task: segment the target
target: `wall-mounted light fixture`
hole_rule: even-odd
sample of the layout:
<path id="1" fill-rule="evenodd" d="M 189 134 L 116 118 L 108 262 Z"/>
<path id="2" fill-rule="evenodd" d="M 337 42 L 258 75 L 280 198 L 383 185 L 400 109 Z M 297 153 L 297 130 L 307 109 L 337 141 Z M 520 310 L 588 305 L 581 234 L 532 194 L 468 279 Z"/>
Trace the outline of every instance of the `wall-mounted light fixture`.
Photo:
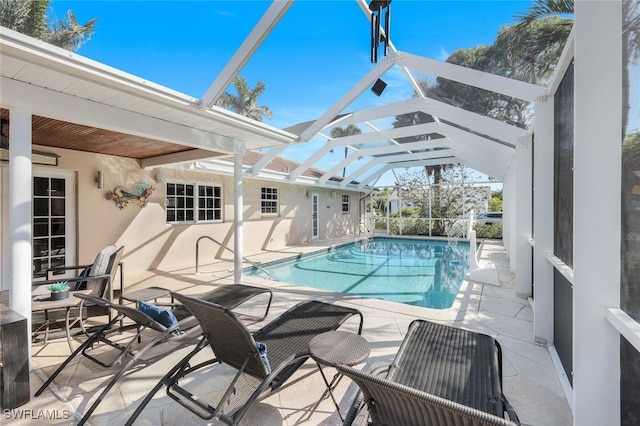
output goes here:
<path id="1" fill-rule="evenodd" d="M 309 190 L 305 191 L 306 198 L 309 198 L 309 191 L 307 191 Z"/>
<path id="2" fill-rule="evenodd" d="M 95 178 L 95 181 L 97 185 L 97 188 L 102 189 L 104 188 L 104 172 L 102 171 L 97 171 Z"/>

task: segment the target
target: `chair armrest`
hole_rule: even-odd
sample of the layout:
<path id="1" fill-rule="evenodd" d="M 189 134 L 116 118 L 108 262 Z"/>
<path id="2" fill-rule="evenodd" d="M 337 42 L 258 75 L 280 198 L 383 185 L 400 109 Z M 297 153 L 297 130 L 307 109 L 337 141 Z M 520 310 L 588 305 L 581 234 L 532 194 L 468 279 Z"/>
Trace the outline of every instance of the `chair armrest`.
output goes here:
<path id="1" fill-rule="evenodd" d="M 85 269 L 92 266 L 91 264 L 87 265 L 83 265 L 65 266 L 58 266 L 52 267 L 45 269 L 46 276 L 48 280 L 52 279 L 52 276 L 54 272 L 61 272 L 69 270 L 80 270 Z"/>
<path id="2" fill-rule="evenodd" d="M 369 425 L 368 418 L 368 409 L 363 396 L 362 392 L 359 388 L 344 419 L 343 426 L 351 426 L 360 425 L 367 426 Z M 369 371 L 368 373 L 374 376 L 378 376 L 385 377 L 392 366 L 391 364 L 384 364 L 376 366 L 379 363 L 375 363 Z"/>

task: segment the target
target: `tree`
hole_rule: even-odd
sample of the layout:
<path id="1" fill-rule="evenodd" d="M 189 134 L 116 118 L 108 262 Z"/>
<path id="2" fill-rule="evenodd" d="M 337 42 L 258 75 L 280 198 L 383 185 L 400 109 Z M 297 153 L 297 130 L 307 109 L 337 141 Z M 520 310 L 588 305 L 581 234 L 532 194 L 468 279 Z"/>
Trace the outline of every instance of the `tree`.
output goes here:
<path id="1" fill-rule="evenodd" d="M 503 26 L 493 44 L 489 46 L 481 45 L 474 48 L 456 50 L 447 58 L 447 62 L 490 73 L 535 84 L 545 84 L 552 75 L 572 26 L 572 20 L 555 16 L 551 16 L 512 25 Z M 528 102 L 438 77 L 435 85 L 427 90 L 427 96 L 443 100 L 464 109 L 498 119 L 524 128 L 532 118 Z"/>
<path id="2" fill-rule="evenodd" d="M 235 96 L 226 91 L 218 100 L 217 105 L 227 108 L 239 114 L 253 119 L 258 121 L 262 121 L 264 116 L 271 120 L 272 112 L 268 106 L 258 105 L 258 98 L 262 95 L 266 88 L 266 86 L 262 81 L 258 81 L 254 89 L 250 89 L 247 80 L 243 77 L 238 75 L 234 78 L 233 82 L 237 95 Z"/>
<path id="3" fill-rule="evenodd" d="M 397 175 L 396 188 L 402 188 L 402 197 L 403 205 L 412 205 L 415 213 L 413 217 L 422 218 L 434 218 L 439 220 L 433 221 L 432 235 L 446 235 L 446 230 L 458 219 L 456 218 L 472 209 L 479 211 L 486 201 L 486 190 L 473 186 L 473 180 L 468 169 L 462 166 L 454 167 L 453 165 L 442 171 L 441 183 L 437 185 L 431 183 L 427 174 L 413 170 Z"/>
<path id="4" fill-rule="evenodd" d="M 627 65 L 623 69 L 623 83 L 624 91 L 622 125 L 623 136 L 628 123 L 628 115 L 630 107 L 630 101 L 629 92 L 630 88 L 629 81 L 629 67 L 633 64 L 637 64 L 640 59 L 640 2 L 632 0 L 622 1 L 622 12 L 623 20 L 622 37 L 623 59 Z M 562 14 L 570 15 L 574 14 L 574 0 L 534 0 L 534 5 L 527 10 L 527 12 L 516 15 L 520 20 L 519 25 L 525 26 L 532 22 L 547 16 Z M 528 43 L 524 38 L 519 40 L 520 43 Z"/>
<path id="5" fill-rule="evenodd" d="M 82 26 L 78 23 L 72 11 L 68 10 L 66 19 L 58 19 L 51 25 L 47 24 L 50 0 L 0 0 L 0 25 L 4 27 L 44 41 L 67 50 L 76 50 L 85 42 L 89 40 L 95 28 L 97 18 L 92 19 Z"/>
<path id="6" fill-rule="evenodd" d="M 400 115 L 395 117 L 393 124 L 394 128 L 398 128 L 433 122 L 436 120 L 430 115 L 420 111 Z M 455 167 L 455 164 L 444 164 L 440 165 L 431 165 L 424 168 L 427 177 L 431 178 L 433 183 L 438 184 L 442 182 L 442 173 L 451 167 Z M 399 143 L 406 143 L 424 140 L 423 141 L 444 138 L 444 136 L 437 133 L 429 133 L 420 135 L 398 138 L 395 141 Z M 432 88 L 429 82 L 425 79 L 417 81 L 424 93 L 430 92 Z M 424 151 L 434 151 L 442 148 L 429 148 Z M 434 191 L 439 192 L 439 186 L 435 186 Z M 417 92 L 414 97 L 418 96 Z"/>
<path id="7" fill-rule="evenodd" d="M 348 126 L 340 127 L 333 127 L 330 134 L 332 138 L 344 137 L 361 134 L 361 129 L 357 126 L 353 124 L 349 124 Z M 344 148 L 344 157 L 346 160 L 348 153 L 348 148 L 346 145 Z M 346 168 L 347 167 L 343 168 L 342 176 L 344 179 L 346 172 Z"/>

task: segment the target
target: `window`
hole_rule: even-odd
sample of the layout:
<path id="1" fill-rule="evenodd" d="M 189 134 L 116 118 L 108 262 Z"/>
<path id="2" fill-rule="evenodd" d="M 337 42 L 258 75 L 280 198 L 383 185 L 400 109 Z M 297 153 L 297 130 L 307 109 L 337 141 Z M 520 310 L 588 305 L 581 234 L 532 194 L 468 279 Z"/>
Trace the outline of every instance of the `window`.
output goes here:
<path id="1" fill-rule="evenodd" d="M 350 209 L 349 199 L 349 195 L 347 194 L 343 194 L 342 197 L 342 213 L 349 213 Z"/>
<path id="2" fill-rule="evenodd" d="M 273 188 L 263 187 L 261 190 L 261 213 L 265 215 L 278 215 L 278 188 Z"/>
<path id="3" fill-rule="evenodd" d="M 198 188 L 199 193 L 198 202 L 198 221 L 222 221 L 222 197 L 221 192 L 222 188 L 219 186 L 211 186 L 199 185 Z"/>
<path id="4" fill-rule="evenodd" d="M 170 183 L 166 183 L 166 223 L 222 222 L 222 190 L 221 186 Z"/>

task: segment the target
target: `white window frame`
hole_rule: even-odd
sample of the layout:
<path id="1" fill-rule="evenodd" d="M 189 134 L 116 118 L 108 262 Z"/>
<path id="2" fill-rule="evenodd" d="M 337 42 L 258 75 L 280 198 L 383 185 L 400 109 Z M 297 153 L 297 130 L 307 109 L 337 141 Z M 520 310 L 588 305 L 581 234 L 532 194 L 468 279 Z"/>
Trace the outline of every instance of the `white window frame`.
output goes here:
<path id="1" fill-rule="evenodd" d="M 224 222 L 224 208 L 223 189 L 222 185 L 206 183 L 170 181 L 165 184 L 165 222 L 170 225 L 195 224 L 218 223 Z M 169 194 L 169 187 L 172 185 L 177 186 L 182 185 L 186 187 L 191 186 L 193 190 L 191 195 L 187 195 L 185 190 L 185 195 L 173 194 Z M 178 216 L 177 212 L 181 210 L 186 211 L 192 210 L 192 219 L 187 219 L 186 214 L 183 220 L 178 220 Z M 207 209 L 213 211 L 214 215 L 214 219 L 200 219 L 200 214 L 204 211 L 206 216 Z M 172 206 L 170 201 L 171 197 L 177 201 L 181 196 L 185 201 L 182 207 Z M 201 196 L 200 193 L 201 188 L 212 188 L 212 196 L 207 195 Z M 169 211 L 173 209 L 176 213 L 173 221 L 169 219 Z M 207 199 L 212 199 L 212 206 L 208 207 L 206 204 Z M 215 218 L 215 211 L 219 211 L 219 218 Z M 216 207 L 216 199 L 220 200 Z M 217 192 L 220 196 L 215 196 Z"/>
<path id="2" fill-rule="evenodd" d="M 349 194 L 342 194 L 341 199 L 341 212 L 344 214 L 349 214 L 350 212 L 350 198 Z M 345 209 L 346 206 L 346 211 Z"/>
<path id="3" fill-rule="evenodd" d="M 260 209 L 262 217 L 275 217 L 279 216 L 280 200 L 280 192 L 279 188 L 275 187 L 266 187 L 261 187 L 260 202 Z M 265 211 L 265 203 L 269 203 L 269 210 L 273 209 L 276 211 Z M 265 197 L 266 194 L 270 197 Z M 273 203 L 276 203 L 274 208 Z"/>

